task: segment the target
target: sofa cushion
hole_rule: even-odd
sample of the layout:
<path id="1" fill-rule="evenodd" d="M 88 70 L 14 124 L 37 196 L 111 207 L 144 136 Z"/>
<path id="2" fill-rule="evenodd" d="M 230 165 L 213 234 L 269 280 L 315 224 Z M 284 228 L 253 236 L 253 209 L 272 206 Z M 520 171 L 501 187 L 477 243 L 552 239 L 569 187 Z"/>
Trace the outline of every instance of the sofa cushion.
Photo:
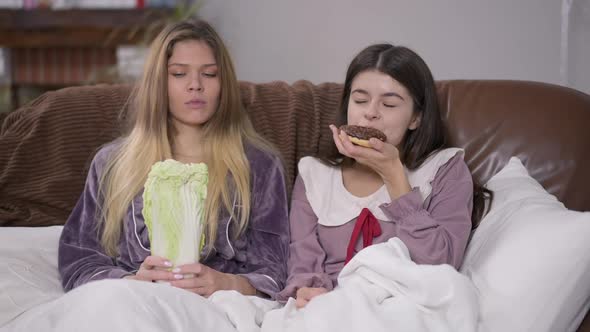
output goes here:
<path id="1" fill-rule="evenodd" d="M 93 155 L 101 145 L 111 141 L 119 132 L 117 117 L 129 93 L 129 88 L 124 86 L 99 85 L 101 86 L 68 88 L 53 92 L 46 93 L 29 104 L 10 114 L 4 121 L 0 130 L 0 225 L 11 226 L 39 226 L 63 224 L 81 193 L 89 165 Z"/>
<path id="2" fill-rule="evenodd" d="M 90 162 L 95 152 L 104 144 L 111 141 L 121 132 L 120 117 L 131 87 L 124 85 L 100 85 L 96 86 L 68 88 L 44 94 L 30 104 L 14 112 L 7 117 L 0 130 L 0 226 L 42 226 L 63 224 L 81 193 Z M 303 156 L 334 148 L 328 125 L 333 122 L 341 92 L 341 85 L 333 83 L 315 85 L 306 81 L 300 81 L 293 84 L 274 82 L 259 84 L 241 82 L 242 99 L 256 129 L 279 149 L 285 165 L 289 193 L 295 177 L 297 159 Z"/>

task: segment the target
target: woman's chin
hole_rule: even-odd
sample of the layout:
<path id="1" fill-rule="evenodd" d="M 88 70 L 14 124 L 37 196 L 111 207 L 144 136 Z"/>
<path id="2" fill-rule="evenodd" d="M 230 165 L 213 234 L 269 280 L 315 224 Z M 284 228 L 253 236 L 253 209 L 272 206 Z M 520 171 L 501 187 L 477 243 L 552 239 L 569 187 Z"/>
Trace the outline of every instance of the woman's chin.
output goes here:
<path id="1" fill-rule="evenodd" d="M 187 117 L 177 118 L 175 116 L 174 120 L 175 126 L 200 128 L 204 125 L 209 121 L 210 117 L 196 116 L 191 116 Z"/>

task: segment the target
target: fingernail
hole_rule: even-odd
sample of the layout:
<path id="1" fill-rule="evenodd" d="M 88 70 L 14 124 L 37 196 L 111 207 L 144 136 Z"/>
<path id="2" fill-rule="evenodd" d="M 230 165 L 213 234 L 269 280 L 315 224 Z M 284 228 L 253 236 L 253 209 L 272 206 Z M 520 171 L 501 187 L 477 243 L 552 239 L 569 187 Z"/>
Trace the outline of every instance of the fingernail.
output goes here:
<path id="1" fill-rule="evenodd" d="M 183 279 L 183 275 L 181 274 L 174 274 L 174 278 L 177 279 Z"/>
<path id="2" fill-rule="evenodd" d="M 171 267 L 172 265 L 172 263 L 168 261 L 164 261 L 164 265 L 168 267 Z"/>
<path id="3" fill-rule="evenodd" d="M 182 270 L 181 269 L 177 267 L 173 269 L 172 272 L 174 273 L 178 273 Z"/>

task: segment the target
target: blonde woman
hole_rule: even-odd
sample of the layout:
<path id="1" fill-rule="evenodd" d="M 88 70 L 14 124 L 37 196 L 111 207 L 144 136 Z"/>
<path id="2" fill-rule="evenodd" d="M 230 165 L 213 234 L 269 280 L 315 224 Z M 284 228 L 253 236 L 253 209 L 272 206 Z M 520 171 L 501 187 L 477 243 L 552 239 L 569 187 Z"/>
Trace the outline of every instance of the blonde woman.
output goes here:
<path id="1" fill-rule="evenodd" d="M 142 77 L 130 99 L 130 128 L 127 134 L 98 151 L 91 165 L 84 190 L 65 226 L 59 242 L 59 271 L 66 291 L 95 280 L 124 278 L 162 282 L 205 296 L 219 290 L 235 290 L 245 295 L 259 295 L 272 297 L 284 287 L 289 236 L 288 231 L 287 198 L 282 165 L 276 153 L 254 130 L 241 104 L 239 86 L 229 54 L 217 33 L 205 21 L 187 21 L 167 26 L 152 43 Z M 148 232 L 142 211 L 144 186 L 152 165 L 170 158 L 185 164 L 206 163 L 208 171 L 207 195 L 203 207 L 205 243 L 200 263 L 192 263 L 170 268 L 172 264 L 167 257 L 152 256 Z"/>

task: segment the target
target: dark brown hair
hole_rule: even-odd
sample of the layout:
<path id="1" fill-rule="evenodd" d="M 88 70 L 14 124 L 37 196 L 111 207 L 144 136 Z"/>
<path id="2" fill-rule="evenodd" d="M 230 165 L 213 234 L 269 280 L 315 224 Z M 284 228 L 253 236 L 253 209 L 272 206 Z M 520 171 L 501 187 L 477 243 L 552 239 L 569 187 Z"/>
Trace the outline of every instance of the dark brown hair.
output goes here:
<path id="1" fill-rule="evenodd" d="M 357 75 L 363 72 L 375 70 L 388 75 L 405 87 L 413 98 L 414 111 L 421 119 L 420 125 L 414 130 L 407 131 L 400 145 L 400 158 L 405 167 L 411 170 L 418 167 L 433 153 L 445 147 L 447 143 L 444 125 L 440 111 L 435 83 L 430 70 L 421 57 L 413 51 L 403 46 L 395 46 L 388 44 L 375 44 L 364 49 L 354 58 L 348 68 L 343 89 L 337 126 L 347 123 L 349 98 L 350 98 L 352 82 Z M 485 201 L 489 198 L 491 204 L 493 193 L 473 179 L 473 210 L 471 216 L 473 228 L 477 227 L 485 212 Z M 319 156 L 324 162 L 336 166 L 353 161 L 340 154 L 337 150 L 333 150 L 329 156 Z"/>

